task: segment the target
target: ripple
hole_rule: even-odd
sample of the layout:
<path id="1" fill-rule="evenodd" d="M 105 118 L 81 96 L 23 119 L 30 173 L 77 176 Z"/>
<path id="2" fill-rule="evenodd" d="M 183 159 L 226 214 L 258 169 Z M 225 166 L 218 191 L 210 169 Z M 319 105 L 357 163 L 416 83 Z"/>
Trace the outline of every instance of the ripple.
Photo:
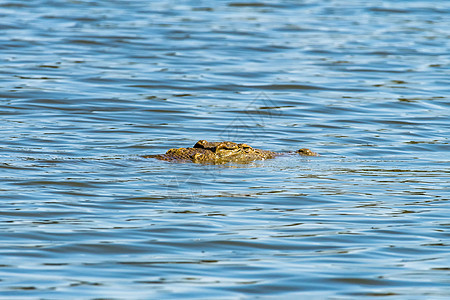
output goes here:
<path id="1" fill-rule="evenodd" d="M 381 297 L 446 299 L 448 288 L 448 151 L 448 3 L 423 1 L 368 3 L 265 1 L 220 1 L 213 5 L 188 0 L 175 3 L 167 1 L 13 1 L 0 3 L 1 37 L 0 147 L 1 237 L 0 293 L 9 299 L 40 298 L 149 298 L 224 299 L 248 297 L 300 298 L 358 298 Z M 171 148 L 191 146 L 200 139 L 244 142 L 258 148 L 286 152 L 308 146 L 322 156 L 308 159 L 292 155 L 252 163 L 221 166 L 173 163 L 141 158 L 144 155 L 162 153 Z"/>

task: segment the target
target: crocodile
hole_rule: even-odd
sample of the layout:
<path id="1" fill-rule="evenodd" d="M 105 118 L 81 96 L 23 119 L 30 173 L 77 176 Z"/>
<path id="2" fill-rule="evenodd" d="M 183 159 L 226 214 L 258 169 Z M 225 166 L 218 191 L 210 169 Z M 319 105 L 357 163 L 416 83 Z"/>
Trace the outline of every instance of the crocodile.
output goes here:
<path id="1" fill-rule="evenodd" d="M 296 153 L 305 156 L 319 156 L 319 154 L 314 152 L 309 149 L 305 148 L 300 149 L 294 152 L 281 153 L 258 149 L 252 147 L 247 144 L 227 141 L 219 142 L 209 142 L 205 140 L 200 140 L 191 148 L 173 148 L 168 150 L 165 154 L 147 155 L 142 156 L 145 158 L 154 158 L 165 161 L 192 162 L 196 163 L 209 164 L 242 163 L 248 163 L 257 160 L 261 160 L 272 159 L 278 156 L 285 155 L 291 153 Z"/>

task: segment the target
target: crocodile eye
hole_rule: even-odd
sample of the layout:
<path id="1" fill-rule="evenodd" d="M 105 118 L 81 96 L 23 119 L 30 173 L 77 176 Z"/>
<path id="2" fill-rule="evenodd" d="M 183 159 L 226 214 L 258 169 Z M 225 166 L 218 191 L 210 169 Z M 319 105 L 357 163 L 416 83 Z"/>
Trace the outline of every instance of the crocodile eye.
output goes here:
<path id="1" fill-rule="evenodd" d="M 199 140 L 194 146 L 193 148 L 205 148 L 205 146 L 208 142 L 205 140 Z"/>

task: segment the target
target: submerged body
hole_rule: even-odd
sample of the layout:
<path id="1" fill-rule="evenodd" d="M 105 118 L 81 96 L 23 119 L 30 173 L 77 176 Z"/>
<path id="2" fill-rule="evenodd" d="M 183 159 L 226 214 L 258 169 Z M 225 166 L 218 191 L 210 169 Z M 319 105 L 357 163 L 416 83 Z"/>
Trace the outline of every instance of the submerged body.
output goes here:
<path id="1" fill-rule="evenodd" d="M 178 161 L 182 162 L 191 161 L 195 163 L 216 164 L 222 164 L 231 162 L 238 163 L 246 163 L 257 160 L 271 159 L 287 153 L 279 153 L 266 150 L 256 149 L 246 144 L 241 143 L 241 144 L 227 141 L 221 142 L 208 142 L 204 140 L 200 140 L 191 148 L 173 148 L 167 151 L 165 154 L 151 155 L 144 156 L 144 158 L 154 158 L 169 161 Z M 306 148 L 301 149 L 294 152 L 306 156 L 318 156 L 318 154 Z"/>

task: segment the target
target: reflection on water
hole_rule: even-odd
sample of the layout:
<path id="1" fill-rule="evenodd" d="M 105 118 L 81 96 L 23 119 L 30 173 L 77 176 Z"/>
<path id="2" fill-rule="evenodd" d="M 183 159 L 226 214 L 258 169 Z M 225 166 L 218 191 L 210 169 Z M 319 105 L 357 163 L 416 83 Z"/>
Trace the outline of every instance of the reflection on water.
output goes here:
<path id="1" fill-rule="evenodd" d="M 447 299 L 449 294 L 449 163 L 448 156 L 449 116 L 449 51 L 448 32 L 450 7 L 447 2 L 411 1 L 346 2 L 336 1 L 190 1 L 150 3 L 146 1 L 38 1 L 0 0 L 0 65 L 0 133 L 0 212 L 0 295 L 6 299 L 101 298 L 133 299 L 164 298 L 196 298 L 289 297 L 344 298 L 379 297 Z M 182 164 L 146 159 L 141 155 L 162 153 L 173 147 L 189 147 L 200 139 L 242 141 L 258 148 L 282 152 L 307 147 L 322 154 L 318 157 L 287 156 L 245 164 L 215 166 L 189 163 Z"/>

